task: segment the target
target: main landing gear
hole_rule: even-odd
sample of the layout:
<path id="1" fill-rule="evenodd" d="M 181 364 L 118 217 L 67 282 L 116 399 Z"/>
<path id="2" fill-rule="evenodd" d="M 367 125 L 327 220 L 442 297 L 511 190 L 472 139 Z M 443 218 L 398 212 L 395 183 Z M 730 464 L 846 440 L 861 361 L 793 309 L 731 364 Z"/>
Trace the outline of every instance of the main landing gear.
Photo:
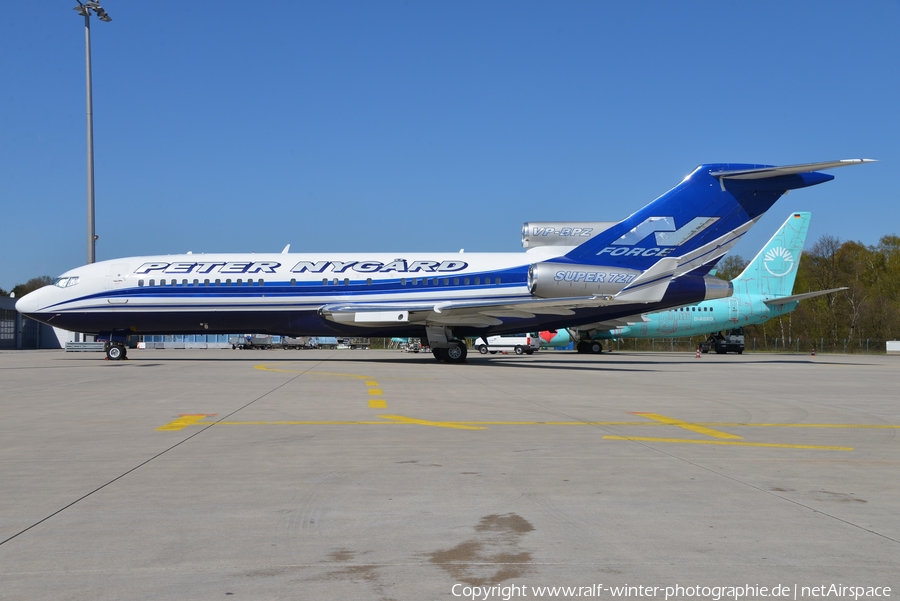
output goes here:
<path id="1" fill-rule="evenodd" d="M 127 348 L 124 344 L 116 342 L 107 342 L 105 348 L 106 358 L 109 360 L 123 360 L 127 359 Z"/>
<path id="2" fill-rule="evenodd" d="M 462 363 L 466 361 L 467 353 L 467 347 L 465 341 L 454 338 L 451 327 L 442 326 L 426 326 L 426 338 L 434 356 L 439 361 L 450 363 Z"/>
<path id="3" fill-rule="evenodd" d="M 449 347 L 443 348 L 433 348 L 432 352 L 435 359 L 449 363 L 460 363 L 465 362 L 467 355 L 467 347 L 464 341 L 456 340 L 452 340 Z"/>
<path id="4" fill-rule="evenodd" d="M 577 353 L 583 353 L 598 354 L 602 353 L 602 345 L 599 341 L 593 340 L 585 340 L 577 343 L 576 348 Z"/>

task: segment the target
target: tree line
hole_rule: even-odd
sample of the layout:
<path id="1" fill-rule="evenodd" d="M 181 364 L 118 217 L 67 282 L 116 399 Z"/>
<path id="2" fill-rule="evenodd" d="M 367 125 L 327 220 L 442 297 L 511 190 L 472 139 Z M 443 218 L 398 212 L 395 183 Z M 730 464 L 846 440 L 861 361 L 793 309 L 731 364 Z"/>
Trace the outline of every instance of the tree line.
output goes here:
<path id="1" fill-rule="evenodd" d="M 747 349 L 752 349 L 754 338 L 758 349 L 774 350 L 776 343 L 779 348 L 798 349 L 809 352 L 813 347 L 825 351 L 885 351 L 885 341 L 900 339 L 900 236 L 884 235 L 876 245 L 867 246 L 859 242 L 845 241 L 830 235 L 824 235 L 801 256 L 793 294 L 843 287 L 847 290 L 801 301 L 795 311 L 762 324 L 745 327 Z M 716 276 L 729 280 L 741 273 L 746 263 L 741 257 L 732 255 L 721 261 Z"/>
<path id="2" fill-rule="evenodd" d="M 30 292 L 38 289 L 42 287 L 53 283 L 53 278 L 49 276 L 40 276 L 29 280 L 23 284 L 18 284 L 9 291 L 0 288 L 0 296 L 10 296 L 11 292 L 16 298 L 19 298 Z"/>

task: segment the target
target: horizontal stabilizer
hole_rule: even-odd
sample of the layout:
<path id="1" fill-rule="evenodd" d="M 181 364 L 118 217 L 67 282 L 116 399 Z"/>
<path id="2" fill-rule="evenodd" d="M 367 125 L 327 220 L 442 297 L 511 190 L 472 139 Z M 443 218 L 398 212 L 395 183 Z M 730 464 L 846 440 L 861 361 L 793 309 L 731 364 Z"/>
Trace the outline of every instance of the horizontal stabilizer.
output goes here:
<path id="1" fill-rule="evenodd" d="M 767 299 L 763 301 L 766 305 L 781 305 L 806 299 L 824 295 L 848 289 L 847 287 L 837 288 L 800 294 L 782 297 Z"/>
<path id="2" fill-rule="evenodd" d="M 724 171 L 712 172 L 709 174 L 716 178 L 737 179 L 743 180 L 752 179 L 765 179 L 788 175 L 803 173 L 807 173 L 815 171 L 872 162 L 877 162 L 873 159 L 847 159 L 843 160 L 776 167 L 770 167 L 729 171 Z"/>

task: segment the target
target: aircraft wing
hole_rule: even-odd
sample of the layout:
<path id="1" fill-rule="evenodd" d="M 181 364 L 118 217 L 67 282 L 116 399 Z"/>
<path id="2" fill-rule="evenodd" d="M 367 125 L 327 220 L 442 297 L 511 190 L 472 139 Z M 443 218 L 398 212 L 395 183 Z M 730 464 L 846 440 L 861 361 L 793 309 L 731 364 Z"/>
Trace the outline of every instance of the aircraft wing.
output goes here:
<path id="1" fill-rule="evenodd" d="M 328 319 L 335 322 L 365 325 L 396 323 L 427 322 L 431 324 L 485 326 L 501 325 L 504 318 L 532 318 L 536 315 L 556 315 L 567 316 L 574 315 L 573 308 L 596 307 L 617 304 L 613 297 L 590 296 L 552 299 L 514 298 L 488 301 L 478 300 L 445 301 L 434 303 L 400 303 L 378 304 L 355 303 L 326 305 L 319 309 L 319 314 Z"/>
<path id="2" fill-rule="evenodd" d="M 767 305 L 779 305 L 824 295 L 848 289 L 848 287 L 837 288 L 800 294 L 782 297 L 778 297 L 764 300 L 763 302 Z"/>
<path id="3" fill-rule="evenodd" d="M 319 309 L 319 314 L 332 321 L 351 324 L 367 325 L 395 323 L 426 322 L 430 324 L 484 326 L 494 326 L 503 324 L 503 318 L 532 318 L 538 315 L 550 315 L 569 316 L 574 315 L 573 309 L 631 304 L 652 303 L 660 301 L 672 280 L 679 258 L 665 258 L 642 274 L 629 285 L 614 296 L 588 296 L 544 299 L 529 297 L 487 300 L 480 299 L 431 302 L 405 302 L 376 304 L 362 303 L 346 303 L 325 305 Z"/>

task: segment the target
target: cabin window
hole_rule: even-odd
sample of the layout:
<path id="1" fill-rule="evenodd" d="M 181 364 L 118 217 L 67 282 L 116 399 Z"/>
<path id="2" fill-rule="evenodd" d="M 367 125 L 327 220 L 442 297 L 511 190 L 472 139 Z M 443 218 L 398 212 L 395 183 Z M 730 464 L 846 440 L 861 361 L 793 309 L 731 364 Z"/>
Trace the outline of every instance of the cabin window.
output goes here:
<path id="1" fill-rule="evenodd" d="M 475 277 L 474 280 L 475 285 L 480 285 L 480 277 Z"/>
<path id="2" fill-rule="evenodd" d="M 198 279 L 194 279 L 193 281 L 193 285 L 199 285 L 199 281 Z"/>
<path id="3" fill-rule="evenodd" d="M 470 285 L 470 279 L 468 278 L 464 278 L 464 285 Z"/>
<path id="4" fill-rule="evenodd" d="M 459 278 L 453 278 L 453 284 L 455 285 L 459 285 L 459 281 L 460 282 Z"/>
<path id="5" fill-rule="evenodd" d="M 444 278 L 443 280 L 443 284 L 446 286 L 450 284 L 450 279 L 448 278 Z"/>
<path id="6" fill-rule="evenodd" d="M 367 278 L 367 285 L 371 286 L 372 284 L 372 278 Z"/>
<path id="7" fill-rule="evenodd" d="M 242 279 L 237 279 L 236 282 L 236 286 L 242 286 L 242 283 L 243 285 Z"/>
<path id="8" fill-rule="evenodd" d="M 216 280 L 215 278 L 215 284 L 216 286 L 220 286 L 221 284 L 221 280 L 217 278 Z"/>
<path id="9" fill-rule="evenodd" d="M 418 278 L 411 278 L 411 285 L 413 286 L 417 286 L 418 282 Z"/>
<path id="10" fill-rule="evenodd" d="M 401 278 L 400 281 L 400 285 L 402 286 L 406 286 L 406 278 Z"/>
<path id="11" fill-rule="evenodd" d="M 186 286 L 188 285 L 188 281 L 187 279 L 183 279 L 182 281 L 182 285 Z"/>
<path id="12" fill-rule="evenodd" d="M 501 279 L 498 277 L 496 277 L 495 280 L 495 285 L 499 285 L 501 283 Z"/>
<path id="13" fill-rule="evenodd" d="M 139 287 L 143 287 L 144 285 L 144 281 L 145 280 L 142 279 L 138 280 L 138 285 Z"/>
<path id="14" fill-rule="evenodd" d="M 154 279 L 150 279 L 149 282 L 149 286 L 151 286 L 151 287 L 155 285 L 155 281 Z"/>
<path id="15" fill-rule="evenodd" d="M 290 285 L 293 286 L 297 285 L 296 284 L 296 279 L 292 278 L 290 281 Z"/>
<path id="16" fill-rule="evenodd" d="M 258 285 L 262 286 L 264 285 L 264 281 L 263 279 L 259 279 L 258 281 Z"/>
<path id="17" fill-rule="evenodd" d="M 322 282 L 323 286 L 327 286 L 328 284 L 328 280 L 327 278 L 323 278 Z"/>
<path id="18" fill-rule="evenodd" d="M 337 286 L 338 284 L 338 279 L 334 277 L 332 285 Z"/>
<path id="19" fill-rule="evenodd" d="M 345 286 L 349 286 L 350 282 L 349 278 L 345 278 L 344 280 L 344 284 Z"/>
<path id="20" fill-rule="evenodd" d="M 226 286 L 230 286 L 232 283 L 232 281 L 229 277 L 227 280 L 226 278 L 225 284 Z"/>

